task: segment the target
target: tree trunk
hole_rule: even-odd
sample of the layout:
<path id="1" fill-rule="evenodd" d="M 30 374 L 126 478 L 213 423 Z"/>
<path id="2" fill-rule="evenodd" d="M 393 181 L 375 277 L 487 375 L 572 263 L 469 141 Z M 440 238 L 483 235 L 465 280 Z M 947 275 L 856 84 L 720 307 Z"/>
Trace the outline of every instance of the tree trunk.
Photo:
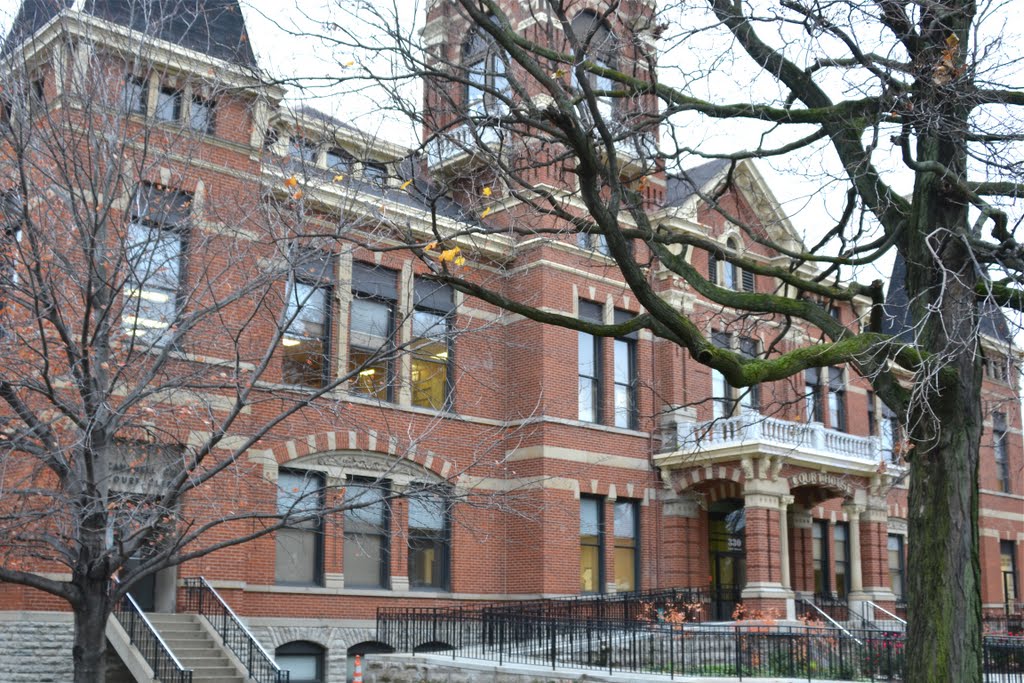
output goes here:
<path id="1" fill-rule="evenodd" d="M 106 674 L 106 645 L 105 626 L 110 613 L 109 594 L 109 586 L 107 582 L 85 581 L 80 584 L 80 599 L 74 607 L 74 642 L 73 649 L 74 683 L 104 683 Z"/>
<path id="2" fill-rule="evenodd" d="M 967 210 L 933 174 L 918 174 L 915 190 L 913 223 L 904 243 L 907 271 L 906 284 L 911 308 L 916 344 L 929 355 L 924 367 L 914 375 L 914 398 L 907 417 L 911 440 L 910 463 L 908 590 L 908 634 L 905 680 L 911 683 L 979 683 L 982 679 L 980 569 L 978 550 L 978 471 L 982 416 L 981 395 L 982 375 L 978 305 L 975 287 L 981 276 L 961 236 L 967 233 Z M 918 159 L 934 159 L 951 168 L 963 168 L 964 148 L 938 136 L 918 140 Z M 947 126 L 958 125 L 956 116 L 950 115 Z"/>

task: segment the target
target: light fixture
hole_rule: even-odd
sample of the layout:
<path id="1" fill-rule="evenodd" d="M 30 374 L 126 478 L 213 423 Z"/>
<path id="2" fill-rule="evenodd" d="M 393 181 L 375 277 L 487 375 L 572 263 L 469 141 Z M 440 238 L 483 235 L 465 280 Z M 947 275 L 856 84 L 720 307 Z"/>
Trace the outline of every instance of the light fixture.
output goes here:
<path id="1" fill-rule="evenodd" d="M 365 377 L 372 376 L 377 373 L 375 368 L 367 368 L 359 372 L 359 376 Z"/>
<path id="2" fill-rule="evenodd" d="M 167 293 L 156 291 L 137 288 L 130 288 L 125 290 L 126 296 L 138 298 L 157 303 L 167 303 L 170 299 L 170 297 Z"/>
<path id="3" fill-rule="evenodd" d="M 281 342 L 283 346 L 289 347 L 296 346 L 301 344 L 301 340 L 288 337 L 283 337 Z"/>

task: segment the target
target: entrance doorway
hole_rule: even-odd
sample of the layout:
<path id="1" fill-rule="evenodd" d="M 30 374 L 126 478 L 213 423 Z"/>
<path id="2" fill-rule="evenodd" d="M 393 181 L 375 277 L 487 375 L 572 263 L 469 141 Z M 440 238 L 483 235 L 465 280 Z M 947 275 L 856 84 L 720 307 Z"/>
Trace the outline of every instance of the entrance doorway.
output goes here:
<path id="1" fill-rule="evenodd" d="M 740 598 L 741 592 L 746 583 L 745 548 L 745 510 L 740 499 L 726 499 L 712 504 L 709 509 L 709 539 L 711 582 L 711 605 L 712 619 L 716 621 L 730 620 Z"/>

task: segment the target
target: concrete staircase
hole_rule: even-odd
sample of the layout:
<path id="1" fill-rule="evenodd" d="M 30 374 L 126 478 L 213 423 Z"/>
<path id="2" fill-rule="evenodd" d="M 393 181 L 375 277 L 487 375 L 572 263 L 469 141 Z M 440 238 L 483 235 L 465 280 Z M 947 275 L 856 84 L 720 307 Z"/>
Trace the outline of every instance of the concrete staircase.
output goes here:
<path id="1" fill-rule="evenodd" d="M 183 666 L 193 670 L 193 683 L 245 683 L 248 679 L 236 666 L 222 647 L 219 638 L 215 637 L 200 620 L 203 618 L 193 614 L 176 614 L 150 613 L 146 615 L 175 656 L 179 659 Z"/>

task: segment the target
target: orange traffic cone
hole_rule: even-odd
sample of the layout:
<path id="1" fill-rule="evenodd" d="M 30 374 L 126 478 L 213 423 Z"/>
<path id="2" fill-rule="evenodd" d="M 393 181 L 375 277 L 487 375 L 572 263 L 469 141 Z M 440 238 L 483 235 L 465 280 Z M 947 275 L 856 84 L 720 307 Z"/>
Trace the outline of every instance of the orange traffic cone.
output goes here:
<path id="1" fill-rule="evenodd" d="M 361 657 L 357 654 L 355 657 L 355 662 L 352 683 L 363 683 L 363 680 L 361 664 Z"/>

